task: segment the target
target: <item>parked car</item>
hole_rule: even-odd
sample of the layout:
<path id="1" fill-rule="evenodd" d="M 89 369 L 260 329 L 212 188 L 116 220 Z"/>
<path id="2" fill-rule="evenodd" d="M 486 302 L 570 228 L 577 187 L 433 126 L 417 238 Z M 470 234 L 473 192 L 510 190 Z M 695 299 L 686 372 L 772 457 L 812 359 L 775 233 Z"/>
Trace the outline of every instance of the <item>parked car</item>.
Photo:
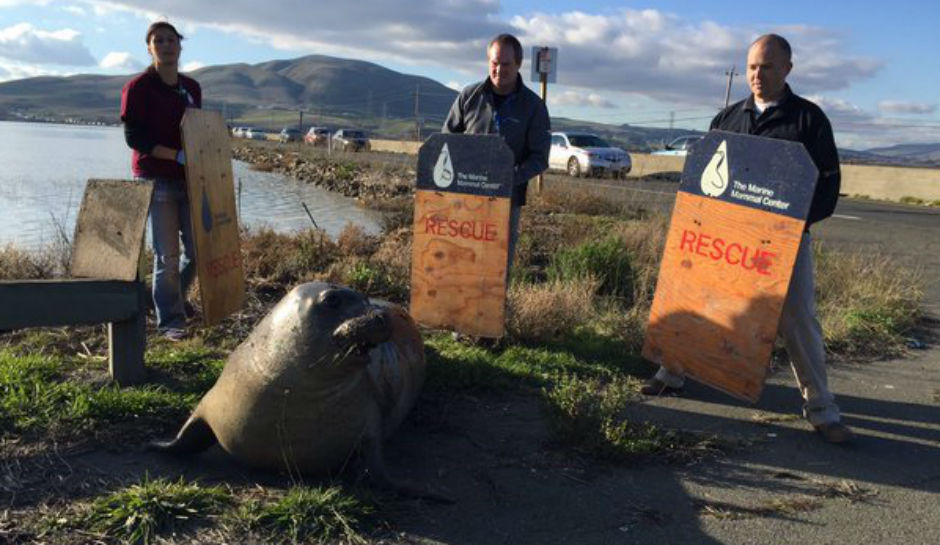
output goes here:
<path id="1" fill-rule="evenodd" d="M 247 128 L 241 126 L 237 126 L 232 129 L 232 136 L 240 138 L 244 137 L 244 134 Z"/>
<path id="2" fill-rule="evenodd" d="M 549 165 L 549 169 L 565 171 L 572 177 L 578 177 L 584 175 L 601 175 L 608 173 L 614 177 L 625 177 L 631 170 L 632 162 L 628 153 L 622 149 L 612 146 L 602 138 L 593 134 L 582 133 L 552 132 Z"/>
<path id="3" fill-rule="evenodd" d="M 330 136 L 330 129 L 325 127 L 311 127 L 303 138 L 305 143 L 317 146 L 327 146 Z"/>
<path id="4" fill-rule="evenodd" d="M 291 128 L 283 128 L 280 132 L 278 136 L 278 141 L 282 143 L 297 142 L 301 141 L 304 136 L 299 129 Z"/>
<path id="5" fill-rule="evenodd" d="M 686 156 L 687 154 L 696 143 L 702 139 L 702 136 L 683 136 L 676 138 L 666 145 L 664 149 L 652 152 L 651 155 L 682 156 Z"/>
<path id="6" fill-rule="evenodd" d="M 267 140 L 267 131 L 258 128 L 248 127 L 244 132 L 244 137 L 248 139 L 255 140 Z"/>
<path id="7" fill-rule="evenodd" d="M 333 149 L 340 149 L 344 151 L 358 151 L 363 150 L 367 151 L 371 148 L 369 140 L 361 130 L 347 129 L 339 129 L 333 136 Z"/>

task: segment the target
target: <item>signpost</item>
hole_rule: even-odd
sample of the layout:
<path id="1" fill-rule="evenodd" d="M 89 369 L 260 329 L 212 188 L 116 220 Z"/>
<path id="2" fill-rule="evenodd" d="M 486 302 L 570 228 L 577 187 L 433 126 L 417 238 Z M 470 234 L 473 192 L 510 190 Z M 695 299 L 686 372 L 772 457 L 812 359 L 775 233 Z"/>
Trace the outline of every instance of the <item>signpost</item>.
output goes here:
<path id="1" fill-rule="evenodd" d="M 184 150 L 187 159 L 185 168 L 196 249 L 196 259 L 202 308 L 205 325 L 212 325 L 242 307 L 245 295 L 244 276 L 241 259 L 240 242 L 232 173 L 230 138 L 221 113 L 190 108 L 186 110 L 181 126 Z"/>
<path id="2" fill-rule="evenodd" d="M 649 319 L 643 353 L 645 358 L 740 398 L 756 403 L 762 390 L 778 324 L 816 184 L 817 171 L 804 147 L 797 143 L 712 130 L 688 155 L 676 200 Z"/>
<path id="3" fill-rule="evenodd" d="M 558 52 L 557 48 L 553 48 L 542 46 L 534 46 L 532 50 L 531 73 L 530 77 L 531 81 L 538 81 L 540 84 L 540 95 L 543 101 L 547 102 L 547 83 L 556 83 Z M 540 173 L 537 178 L 536 189 L 538 193 L 542 193 L 543 183 L 543 175 Z"/>
<path id="4" fill-rule="evenodd" d="M 496 338 L 504 335 L 509 233 L 510 199 L 512 194 L 513 154 L 501 137 L 490 135 L 433 134 L 419 150 L 415 203 L 411 301 L 410 312 L 417 322 L 427 326 L 447 328 L 469 335 Z"/>

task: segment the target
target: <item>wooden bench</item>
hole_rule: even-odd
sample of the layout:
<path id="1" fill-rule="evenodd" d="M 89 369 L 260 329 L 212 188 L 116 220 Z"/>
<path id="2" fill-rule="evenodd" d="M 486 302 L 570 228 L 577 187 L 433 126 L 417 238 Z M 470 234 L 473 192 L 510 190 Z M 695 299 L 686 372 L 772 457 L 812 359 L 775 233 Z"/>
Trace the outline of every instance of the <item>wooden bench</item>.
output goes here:
<path id="1" fill-rule="evenodd" d="M 0 281 L 0 331 L 32 327 L 48 327 L 108 323 L 109 369 L 111 378 L 122 386 L 140 383 L 145 378 L 144 355 L 146 343 L 146 329 L 147 291 L 143 282 L 85 279 L 68 279 L 64 280 L 26 280 Z"/>

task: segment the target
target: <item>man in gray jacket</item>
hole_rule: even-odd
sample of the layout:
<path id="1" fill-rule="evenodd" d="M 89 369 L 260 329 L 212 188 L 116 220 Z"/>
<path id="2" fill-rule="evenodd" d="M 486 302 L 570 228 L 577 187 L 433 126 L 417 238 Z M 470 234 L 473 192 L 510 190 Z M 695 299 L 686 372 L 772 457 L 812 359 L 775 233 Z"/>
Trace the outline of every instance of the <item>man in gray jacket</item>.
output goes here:
<path id="1" fill-rule="evenodd" d="M 523 85 L 519 72 L 523 58 L 523 49 L 518 39 L 509 34 L 500 34 L 491 40 L 487 49 L 489 66 L 487 80 L 466 87 L 457 97 L 442 128 L 444 133 L 497 134 L 502 136 L 514 154 L 514 187 L 511 205 L 507 274 L 512 264 L 519 228 L 520 207 L 525 204 L 528 181 L 542 172 L 548 167 L 551 128 L 547 109 L 540 97 Z"/>

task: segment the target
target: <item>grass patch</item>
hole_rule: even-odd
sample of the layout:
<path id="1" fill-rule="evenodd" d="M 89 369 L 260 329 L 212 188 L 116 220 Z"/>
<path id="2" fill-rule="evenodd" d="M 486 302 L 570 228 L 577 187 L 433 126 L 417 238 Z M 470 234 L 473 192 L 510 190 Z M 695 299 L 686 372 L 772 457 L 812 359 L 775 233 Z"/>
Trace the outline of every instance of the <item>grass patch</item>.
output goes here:
<path id="1" fill-rule="evenodd" d="M 923 296 L 921 272 L 899 264 L 889 256 L 873 256 L 869 254 L 827 252 L 817 245 L 815 254 L 817 271 L 817 303 L 828 352 L 839 357 L 859 359 L 896 356 L 904 352 L 906 335 L 915 327 L 922 315 L 921 303 Z"/>
<path id="2" fill-rule="evenodd" d="M 88 509 L 88 513 L 78 519 L 81 527 L 127 543 L 151 544 L 159 535 L 174 531 L 178 527 L 211 517 L 232 501 L 230 492 L 222 487 L 203 487 L 195 483 L 187 483 L 181 478 L 177 481 L 170 481 L 163 478 L 152 480 L 145 476 L 143 481 L 95 500 Z"/>
<path id="3" fill-rule="evenodd" d="M 4 349 L 0 354 L 0 434 L 19 434 L 42 431 L 46 437 L 74 437 L 84 431 L 97 429 L 108 423 L 116 423 L 137 429 L 151 428 L 155 425 L 180 420 L 198 400 L 198 394 L 174 392 L 162 386 L 152 385 L 122 389 L 112 385 L 97 387 L 86 382 L 66 380 L 69 374 L 75 371 L 75 365 L 53 356 L 21 356 Z"/>
<path id="4" fill-rule="evenodd" d="M 623 298 L 628 303 L 632 301 L 633 291 L 633 271 L 630 254 L 622 239 L 618 238 L 608 238 L 597 242 L 589 241 L 571 248 L 563 249 L 554 256 L 547 270 L 547 276 L 550 281 L 581 281 L 585 279 L 594 279 L 598 282 L 597 294 Z"/>
<path id="5" fill-rule="evenodd" d="M 336 543 L 365 544 L 367 540 L 364 534 L 374 510 L 353 496 L 345 493 L 340 487 L 292 487 L 280 498 L 272 502 L 250 500 L 241 506 L 232 518 L 232 525 L 262 537 L 266 543 Z"/>
<path id="6" fill-rule="evenodd" d="M 560 442 L 592 457 L 611 462 L 628 463 L 659 456 L 665 460 L 686 460 L 723 452 L 731 444 L 722 444 L 714 437 L 662 429 L 648 423 L 634 423 L 623 419 L 621 415 L 630 402 L 636 398 L 636 381 L 617 376 L 607 381 L 564 374 L 558 378 L 552 387 L 544 391 L 552 426 Z"/>
<path id="7" fill-rule="evenodd" d="M 425 342 L 428 364 L 428 372 L 425 389 L 434 392 L 469 391 L 502 391 L 517 388 L 546 387 L 557 377 L 565 374 L 606 379 L 636 371 L 640 365 L 639 360 L 625 356 L 621 346 L 617 341 L 596 336 L 587 328 L 554 344 L 537 346 L 511 345 L 497 351 L 456 341 L 448 334 L 436 334 L 425 337 Z"/>
<path id="8" fill-rule="evenodd" d="M 567 280 L 555 280 L 544 283 L 516 283 L 511 286 L 507 295 L 507 308 L 508 312 L 507 329 L 512 338 L 517 341 L 533 343 L 554 341 L 592 320 L 594 312 L 593 300 L 599 283 L 589 276 Z"/>

